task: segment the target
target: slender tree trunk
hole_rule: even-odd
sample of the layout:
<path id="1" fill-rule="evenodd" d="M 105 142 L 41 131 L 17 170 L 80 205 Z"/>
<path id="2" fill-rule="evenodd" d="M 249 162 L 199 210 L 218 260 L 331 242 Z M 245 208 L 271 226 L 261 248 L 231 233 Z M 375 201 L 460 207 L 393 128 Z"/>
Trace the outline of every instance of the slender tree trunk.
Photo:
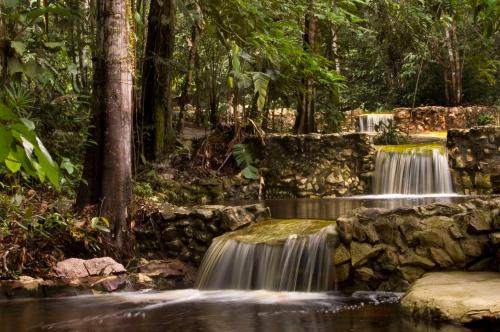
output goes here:
<path id="1" fill-rule="evenodd" d="M 445 66 L 443 73 L 444 73 L 444 91 L 446 104 L 449 105 L 450 103 L 449 82 L 449 75 L 448 70 Z"/>
<path id="2" fill-rule="evenodd" d="M 334 24 L 330 24 L 330 42 L 327 46 L 327 58 L 334 62 L 335 68 L 335 70 L 340 76 L 341 72 L 341 68 L 340 59 L 338 55 L 338 30 Z M 331 3 L 332 8 L 337 8 L 335 0 L 332 0 Z"/>
<path id="3" fill-rule="evenodd" d="M 462 75 L 463 71 L 462 66 L 463 62 L 460 56 L 459 49 L 459 43 L 458 45 L 456 26 L 454 22 L 452 22 L 452 38 L 455 63 L 454 64 L 457 80 L 456 85 L 456 93 L 455 91 L 457 104 L 458 105 L 462 103 L 462 95 L 463 93 L 462 88 Z"/>
<path id="4" fill-rule="evenodd" d="M 209 121 L 212 128 L 216 128 L 219 122 L 218 115 L 219 100 L 217 92 L 217 67 L 213 61 L 210 75 L 209 100 L 209 104 L 210 108 L 209 115 Z"/>
<path id="5" fill-rule="evenodd" d="M 453 21 L 445 26 L 445 40 L 447 51 L 450 71 L 451 77 L 451 83 L 450 100 L 452 105 L 460 105 L 462 98 L 462 74 L 461 63 L 459 54 L 458 49 L 458 45 L 456 41 L 456 29 Z"/>
<path id="6" fill-rule="evenodd" d="M 270 82 L 268 87 L 268 91 L 266 101 L 263 109 L 263 113 L 262 126 L 264 129 L 268 129 L 269 123 L 270 112 L 271 104 L 271 98 L 273 90 L 273 86 L 272 82 Z"/>
<path id="7" fill-rule="evenodd" d="M 144 154 L 148 159 L 157 159 L 165 154 L 168 140 L 174 137 L 173 126 L 172 93 L 171 89 L 172 77 L 172 69 L 171 62 L 173 55 L 175 40 L 176 7 L 176 0 L 160 1 L 151 1 L 148 23 L 148 32 L 143 69 L 143 91 L 142 98 L 144 126 L 150 128 L 150 132 L 146 132 L 143 145 L 145 149 Z"/>
<path id="8" fill-rule="evenodd" d="M 187 42 L 189 51 L 188 58 L 188 67 L 186 72 L 186 76 L 181 95 L 180 100 L 180 108 L 179 117 L 177 125 L 177 132 L 182 133 L 184 116 L 186 106 L 191 100 L 194 82 L 194 71 L 196 63 L 197 51 L 197 46 L 200 33 L 201 29 L 201 19 L 196 19 L 192 26 L 191 37 Z M 201 15 L 201 9 L 198 7 L 197 9 L 198 15 Z"/>
<path id="9" fill-rule="evenodd" d="M 303 78 L 303 86 L 301 91 L 299 91 L 298 96 L 297 115 L 294 127 L 294 131 L 299 134 L 304 134 L 313 132 L 316 130 L 315 121 L 315 110 L 316 106 L 315 93 L 315 83 L 313 78 L 309 76 Z M 312 54 L 316 53 L 317 18 L 315 15 L 315 0 L 309 0 L 309 6 L 305 21 L 304 47 L 308 52 Z"/>
<path id="10" fill-rule="evenodd" d="M 5 23 L 2 11 L 2 6 L 0 6 L 0 88 L 4 87 L 7 81 L 8 73 L 8 46 L 9 48 L 7 37 Z"/>
<path id="11" fill-rule="evenodd" d="M 83 177 L 87 183 L 80 186 L 77 201 L 77 207 L 81 208 L 90 204 L 99 204 L 101 208 L 101 215 L 109 220 L 112 232 L 112 242 L 119 256 L 125 247 L 128 230 L 129 206 L 132 190 L 132 178 L 131 174 L 132 152 L 131 144 L 132 138 L 132 65 L 129 53 L 129 36 L 130 30 L 128 18 L 130 14 L 127 10 L 127 2 L 120 0 L 97 0 L 97 30 L 93 100 L 93 126 L 90 138 L 97 144 L 89 144 L 86 152 Z"/>

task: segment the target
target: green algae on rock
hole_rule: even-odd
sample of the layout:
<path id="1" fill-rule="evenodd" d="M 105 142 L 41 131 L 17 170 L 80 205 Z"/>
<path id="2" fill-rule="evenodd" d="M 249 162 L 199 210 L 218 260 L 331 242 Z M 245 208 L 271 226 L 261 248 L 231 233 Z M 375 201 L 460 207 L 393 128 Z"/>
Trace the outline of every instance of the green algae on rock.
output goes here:
<path id="1" fill-rule="evenodd" d="M 446 147 L 442 144 L 438 144 L 432 143 L 434 144 L 413 144 L 391 145 L 376 145 L 375 148 L 379 151 L 385 152 L 402 153 L 431 153 L 437 149 L 443 155 L 446 151 Z"/>
<path id="2" fill-rule="evenodd" d="M 302 237 L 317 233 L 326 227 L 335 225 L 335 221 L 321 220 L 293 219 L 278 220 L 274 219 L 257 223 L 246 228 L 224 234 L 215 240 L 233 240 L 238 242 L 259 244 L 257 243 L 273 244 L 277 245 L 281 244 L 291 236 Z"/>

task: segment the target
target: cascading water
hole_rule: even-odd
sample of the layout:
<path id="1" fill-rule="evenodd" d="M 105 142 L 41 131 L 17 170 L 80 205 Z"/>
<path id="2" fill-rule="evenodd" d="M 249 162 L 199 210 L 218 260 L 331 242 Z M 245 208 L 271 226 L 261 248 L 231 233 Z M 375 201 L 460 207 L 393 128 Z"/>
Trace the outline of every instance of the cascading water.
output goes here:
<path id="1" fill-rule="evenodd" d="M 380 146 L 377 151 L 375 166 L 375 174 L 373 180 L 374 194 L 381 194 L 420 195 L 427 194 L 453 194 L 453 189 L 451 175 L 448 166 L 448 158 L 446 149 L 442 146 L 438 145 L 402 145 L 398 146 Z"/>
<path id="2" fill-rule="evenodd" d="M 359 127 L 360 132 L 375 132 L 375 126 L 380 124 L 381 123 L 388 124 L 389 122 L 390 121 L 394 119 L 394 115 L 393 114 L 381 113 L 374 113 L 372 114 L 365 114 L 358 117 L 358 121 Z"/>
<path id="3" fill-rule="evenodd" d="M 335 288 L 332 284 L 333 276 L 333 269 L 330 264 L 336 237 L 335 225 L 331 222 L 319 221 L 272 221 L 258 224 L 247 230 L 230 233 L 215 239 L 205 256 L 201 265 L 197 282 L 197 287 L 201 289 L 261 289 L 279 291 L 324 291 Z"/>

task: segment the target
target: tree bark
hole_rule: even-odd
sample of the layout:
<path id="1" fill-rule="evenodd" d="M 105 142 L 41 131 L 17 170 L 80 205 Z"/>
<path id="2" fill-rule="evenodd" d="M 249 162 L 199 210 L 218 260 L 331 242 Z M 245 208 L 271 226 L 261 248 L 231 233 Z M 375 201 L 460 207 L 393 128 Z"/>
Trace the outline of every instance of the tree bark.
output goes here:
<path id="1" fill-rule="evenodd" d="M 127 7 L 127 2 L 120 0 L 97 0 L 97 30 L 93 95 L 93 125 L 90 138 L 97 144 L 89 144 L 85 155 L 83 178 L 87 183 L 80 186 L 77 199 L 77 207 L 81 209 L 87 205 L 100 204 L 100 215 L 109 220 L 112 233 L 111 243 L 116 250 L 115 254 L 120 255 L 124 249 L 128 232 L 129 204 L 131 199 L 132 187 L 131 165 L 132 161 L 132 60 L 129 55 L 129 25 Z"/>
<path id="2" fill-rule="evenodd" d="M 451 75 L 450 83 L 451 81 L 450 101 L 452 105 L 459 105 L 462 100 L 462 73 L 461 62 L 458 49 L 458 44 L 456 38 L 456 29 L 453 21 L 445 26 L 445 40 L 448 57 L 449 65 L 449 71 Z"/>
<path id="3" fill-rule="evenodd" d="M 315 110 L 316 106 L 315 93 L 315 83 L 313 77 L 307 76 L 302 79 L 302 89 L 298 92 L 297 115 L 294 127 L 294 131 L 298 134 L 305 134 L 313 132 L 316 130 L 315 121 Z M 312 54 L 316 53 L 317 18 L 315 15 L 315 0 L 309 0 L 309 5 L 305 20 L 304 46 L 305 50 Z"/>
<path id="4" fill-rule="evenodd" d="M 186 105 L 190 103 L 191 100 L 194 82 L 194 71 L 196 63 L 197 51 L 197 46 L 199 37 L 201 30 L 201 18 L 194 21 L 191 32 L 191 37 L 188 41 L 188 47 L 189 51 L 188 58 L 188 65 L 186 73 L 186 76 L 182 91 L 180 98 L 180 106 L 179 117 L 177 125 L 177 130 L 180 134 L 183 128 L 183 124 L 184 116 Z M 200 7 L 197 7 L 197 12 L 200 17 L 201 15 L 201 11 Z"/>
<path id="5" fill-rule="evenodd" d="M 144 156 L 151 160 L 157 159 L 165 154 L 168 140 L 174 137 L 173 124 L 172 94 L 171 87 L 173 70 L 171 64 L 175 44 L 176 0 L 151 1 L 148 23 L 148 32 L 143 69 L 143 88 L 142 99 L 143 125 L 151 130 L 144 135 Z"/>

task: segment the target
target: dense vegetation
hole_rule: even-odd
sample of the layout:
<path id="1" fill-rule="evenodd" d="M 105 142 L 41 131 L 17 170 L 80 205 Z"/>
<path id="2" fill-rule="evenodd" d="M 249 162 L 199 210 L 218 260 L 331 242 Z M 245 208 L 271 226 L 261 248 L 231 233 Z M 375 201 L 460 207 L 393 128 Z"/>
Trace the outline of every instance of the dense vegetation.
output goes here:
<path id="1" fill-rule="evenodd" d="M 345 111 L 357 108 L 373 111 L 387 110 L 395 106 L 485 104 L 500 105 L 500 3 L 495 0 L 397 0 L 121 0 L 1 0 L 0 9 L 0 240 L 20 234 L 23 243 L 32 243 L 24 231 L 48 237 L 62 227 L 89 250 L 99 250 L 100 234 L 111 230 L 111 243 L 121 252 L 127 244 L 127 230 L 130 226 L 134 180 L 154 177 L 151 166 L 187 154 L 201 166 L 220 171 L 232 155 L 246 178 L 258 178 L 257 162 L 242 141 L 245 134 L 280 131 L 274 117 L 284 117 L 283 109 L 295 109 L 292 131 L 299 133 L 340 131 Z M 197 160 L 183 140 L 183 128 L 211 128 L 220 139 L 204 146 Z M 47 214 L 47 201 L 58 201 L 62 197 L 76 202 L 76 211 L 63 216 L 54 212 Z M 136 193 L 150 194 L 154 185 L 143 181 L 135 183 Z M 213 162 L 213 156 L 219 148 L 221 157 Z M 93 211 L 85 210 L 88 205 L 98 207 Z"/>

